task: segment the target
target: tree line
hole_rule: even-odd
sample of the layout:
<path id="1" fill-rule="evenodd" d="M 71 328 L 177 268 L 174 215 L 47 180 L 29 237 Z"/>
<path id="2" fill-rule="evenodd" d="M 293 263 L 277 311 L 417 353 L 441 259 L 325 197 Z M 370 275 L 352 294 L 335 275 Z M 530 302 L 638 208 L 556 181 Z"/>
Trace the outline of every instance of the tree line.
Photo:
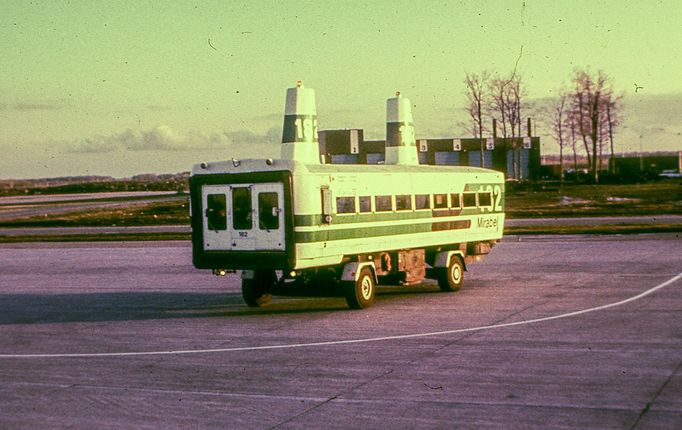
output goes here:
<path id="1" fill-rule="evenodd" d="M 577 172 L 578 152 L 582 149 L 587 156 L 591 180 L 595 183 L 599 183 L 599 172 L 603 170 L 602 156 L 607 147 L 612 157 L 614 153 L 614 133 L 622 121 L 622 95 L 616 95 L 611 78 L 603 70 L 593 73 L 586 69 L 575 69 L 568 86 L 564 83 L 548 103 L 532 106 L 526 100 L 527 92 L 521 77 L 515 70 L 506 75 L 493 74 L 487 71 L 476 73 L 466 72 L 464 81 L 466 101 L 465 108 L 468 118 L 466 122 L 460 124 L 467 132 L 481 140 L 481 164 L 483 168 L 485 146 L 483 135 L 490 133 L 489 124 L 496 129 L 492 132 L 512 145 L 512 178 L 521 179 L 521 148 L 519 142 L 522 135 L 522 110 L 536 110 L 545 120 L 559 146 L 561 180 L 564 176 L 564 154 L 566 150 L 572 151 L 574 168 Z"/>

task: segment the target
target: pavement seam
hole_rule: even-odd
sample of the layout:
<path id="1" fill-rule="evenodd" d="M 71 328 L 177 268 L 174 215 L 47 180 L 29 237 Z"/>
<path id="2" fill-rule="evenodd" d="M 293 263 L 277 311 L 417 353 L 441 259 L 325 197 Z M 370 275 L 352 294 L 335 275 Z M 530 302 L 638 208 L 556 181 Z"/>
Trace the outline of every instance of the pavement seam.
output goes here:
<path id="1" fill-rule="evenodd" d="M 318 404 L 314 405 L 307 409 L 269 428 L 271 430 L 275 429 L 296 419 L 320 407 L 330 403 L 335 400 L 355 390 L 373 382 L 385 376 L 394 372 L 394 369 L 390 369 L 379 374 L 352 387 L 336 395 L 328 398 Z"/>
<path id="2" fill-rule="evenodd" d="M 632 430 L 636 428 L 639 424 L 643 417 L 647 414 L 651 407 L 657 399 L 662 393 L 665 388 L 669 383 L 674 375 L 682 368 L 682 361 L 680 361 L 675 368 L 666 379 L 663 383 L 654 394 L 651 400 L 646 404 L 633 424 L 629 429 Z"/>
<path id="3" fill-rule="evenodd" d="M 281 422 L 270 428 L 272 430 L 277 428 L 296 419 L 305 415 L 311 411 L 337 400 L 341 402 L 350 402 L 350 399 L 340 399 L 356 390 L 372 383 L 382 378 L 391 374 L 400 369 L 407 368 L 428 357 L 432 357 L 440 351 L 476 334 L 476 332 L 463 333 L 464 334 L 454 341 L 448 342 L 430 351 L 422 352 L 417 351 L 414 358 L 407 362 L 399 366 L 391 368 L 367 380 L 329 398 Z M 492 324 L 497 324 L 506 320 L 539 304 L 533 304 L 496 320 Z M 432 387 L 424 383 L 429 389 L 442 389 L 442 387 Z M 549 301 L 546 301 L 538 305 L 543 305 Z"/>

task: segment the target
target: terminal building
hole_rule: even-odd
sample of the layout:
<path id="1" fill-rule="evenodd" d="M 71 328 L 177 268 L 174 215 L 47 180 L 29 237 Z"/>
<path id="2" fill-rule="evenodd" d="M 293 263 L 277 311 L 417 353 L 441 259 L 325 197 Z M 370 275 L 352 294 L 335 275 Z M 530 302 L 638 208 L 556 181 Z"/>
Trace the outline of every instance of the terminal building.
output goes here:
<path id="1" fill-rule="evenodd" d="M 503 172 L 508 180 L 536 180 L 540 178 L 541 165 L 540 148 L 540 138 L 528 136 L 514 139 L 495 137 L 481 139 L 475 138 L 458 138 L 416 139 L 419 160 L 420 164 L 435 165 L 470 166 L 481 167 L 481 150 L 483 146 L 483 167 Z M 339 164 L 380 164 L 384 162 L 385 140 L 364 140 L 363 129 L 343 129 L 341 130 L 323 130 L 318 133 L 320 153 L 324 163 Z"/>

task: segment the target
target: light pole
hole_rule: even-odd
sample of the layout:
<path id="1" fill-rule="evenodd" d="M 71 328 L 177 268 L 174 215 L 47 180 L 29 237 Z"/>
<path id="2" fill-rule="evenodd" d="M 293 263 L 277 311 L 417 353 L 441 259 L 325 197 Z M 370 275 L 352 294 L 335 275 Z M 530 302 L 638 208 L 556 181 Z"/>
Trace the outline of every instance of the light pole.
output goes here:
<path id="1" fill-rule="evenodd" d="M 644 169 L 643 170 L 644 165 L 643 160 L 643 135 L 644 134 L 640 133 L 639 138 L 639 149 L 640 169 L 640 173 L 642 173 Z"/>

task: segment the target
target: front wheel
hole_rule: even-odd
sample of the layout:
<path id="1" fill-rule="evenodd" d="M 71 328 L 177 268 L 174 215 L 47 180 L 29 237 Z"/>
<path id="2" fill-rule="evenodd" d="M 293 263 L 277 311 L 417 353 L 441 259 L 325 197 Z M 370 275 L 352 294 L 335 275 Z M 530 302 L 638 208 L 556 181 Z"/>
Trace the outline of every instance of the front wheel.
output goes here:
<path id="1" fill-rule="evenodd" d="M 452 292 L 460 290 L 462 286 L 464 274 L 464 267 L 462 259 L 457 255 L 453 255 L 450 260 L 447 267 L 443 269 L 443 272 L 439 275 L 438 281 L 441 291 Z"/>
<path id="2" fill-rule="evenodd" d="M 351 281 L 344 282 L 343 289 L 347 304 L 354 309 L 363 309 L 372 305 L 374 300 L 375 290 L 375 283 L 372 271 L 367 266 L 361 270 L 357 279 L 355 282 Z"/>
<path id="3" fill-rule="evenodd" d="M 271 301 L 272 297 L 271 291 L 276 282 L 276 275 L 274 271 L 256 271 L 252 279 L 242 278 L 242 296 L 244 300 L 249 307 L 261 307 L 266 305 Z"/>

